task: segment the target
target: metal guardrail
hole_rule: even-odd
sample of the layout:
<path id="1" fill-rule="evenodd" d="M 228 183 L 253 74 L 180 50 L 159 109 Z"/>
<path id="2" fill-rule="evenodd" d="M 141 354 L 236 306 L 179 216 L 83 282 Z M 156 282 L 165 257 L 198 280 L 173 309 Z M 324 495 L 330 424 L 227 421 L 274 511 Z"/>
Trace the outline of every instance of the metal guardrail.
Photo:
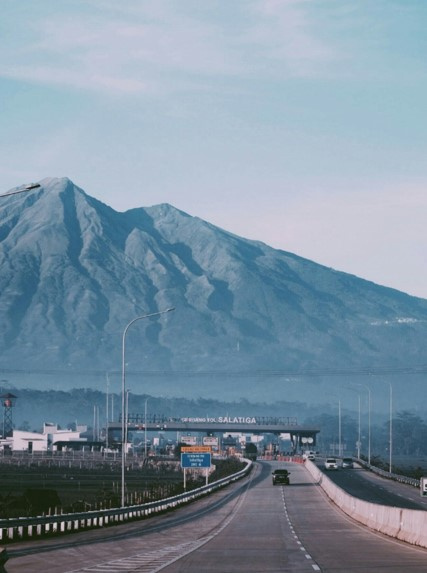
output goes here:
<path id="1" fill-rule="evenodd" d="M 244 459 L 246 466 L 243 470 L 214 482 L 193 490 L 165 499 L 133 506 L 84 512 L 45 516 L 0 519 L 0 544 L 17 539 L 28 539 L 45 535 L 53 535 L 94 528 L 98 528 L 116 524 L 131 520 L 141 519 L 152 514 L 172 509 L 182 504 L 187 503 L 197 498 L 211 493 L 216 490 L 242 478 L 248 474 L 252 466 L 252 461 Z"/>
<path id="2" fill-rule="evenodd" d="M 389 472 L 371 464 L 369 464 L 363 460 L 353 458 L 355 461 L 367 469 L 380 476 L 391 480 L 410 485 L 419 489 L 420 485 L 420 480 L 418 479 Z"/>
<path id="3" fill-rule="evenodd" d="M 366 461 L 355 457 L 351 457 L 354 463 L 356 463 L 368 470 L 382 477 L 418 488 L 420 487 L 420 480 L 406 476 L 389 472 L 369 463 Z M 341 460 L 342 458 L 331 455 L 330 457 L 334 457 L 338 460 Z M 328 457 L 323 454 L 323 455 L 319 457 Z"/>

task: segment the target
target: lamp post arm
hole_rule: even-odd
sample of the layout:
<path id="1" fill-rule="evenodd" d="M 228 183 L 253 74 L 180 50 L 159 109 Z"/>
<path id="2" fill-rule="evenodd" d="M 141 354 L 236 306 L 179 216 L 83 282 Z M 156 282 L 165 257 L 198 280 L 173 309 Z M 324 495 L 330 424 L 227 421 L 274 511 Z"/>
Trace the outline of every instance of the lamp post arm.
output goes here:
<path id="1" fill-rule="evenodd" d="M 6 197 L 29 191 L 33 189 L 39 188 L 42 185 L 38 184 L 31 184 L 22 188 L 12 191 L 0 194 L 0 197 Z"/>

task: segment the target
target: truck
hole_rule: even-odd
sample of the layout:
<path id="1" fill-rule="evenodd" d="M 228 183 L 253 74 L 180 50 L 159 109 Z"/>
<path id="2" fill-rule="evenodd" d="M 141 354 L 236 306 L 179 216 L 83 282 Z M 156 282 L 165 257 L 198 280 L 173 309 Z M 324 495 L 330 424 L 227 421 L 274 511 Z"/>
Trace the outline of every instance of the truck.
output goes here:
<path id="1" fill-rule="evenodd" d="M 289 477 L 290 473 L 288 470 L 284 469 L 277 469 L 272 472 L 272 481 L 273 485 L 280 484 L 285 485 L 289 485 L 290 481 Z"/>

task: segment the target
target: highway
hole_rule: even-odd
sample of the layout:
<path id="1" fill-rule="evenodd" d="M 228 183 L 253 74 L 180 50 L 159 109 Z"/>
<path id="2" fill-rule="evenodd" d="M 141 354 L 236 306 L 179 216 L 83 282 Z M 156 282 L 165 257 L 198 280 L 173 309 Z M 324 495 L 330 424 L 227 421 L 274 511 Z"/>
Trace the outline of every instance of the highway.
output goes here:
<path id="1" fill-rule="evenodd" d="M 418 509 L 427 510 L 427 497 L 421 497 L 418 489 L 412 486 L 394 481 L 385 479 L 355 464 L 354 469 L 343 469 L 341 468 L 337 471 L 325 471 L 326 475 L 340 487 L 353 496 L 366 501 L 380 504 L 390 506 L 400 507 L 410 509 Z M 324 466 L 320 458 L 315 464 L 324 472 Z"/>
<path id="2" fill-rule="evenodd" d="M 353 522 L 331 503 L 303 466 L 296 464 L 273 462 L 258 463 L 249 478 L 209 497 L 171 513 L 140 522 L 33 543 L 20 543 L 9 547 L 10 560 L 6 565 L 7 573 L 115 573 L 120 572 L 211 573 L 269 573 L 288 572 L 303 573 L 316 571 L 339 573 L 418 573 L 427 571 L 427 550 L 419 549 L 376 534 Z M 291 486 L 271 486 L 271 470 L 278 466 L 291 470 Z"/>

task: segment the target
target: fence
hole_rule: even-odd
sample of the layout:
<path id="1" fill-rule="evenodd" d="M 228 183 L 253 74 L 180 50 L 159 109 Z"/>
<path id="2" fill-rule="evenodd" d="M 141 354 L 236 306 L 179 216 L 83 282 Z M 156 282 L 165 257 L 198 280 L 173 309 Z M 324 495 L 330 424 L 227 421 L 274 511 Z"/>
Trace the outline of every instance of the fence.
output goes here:
<path id="1" fill-rule="evenodd" d="M 108 509 L 86 512 L 24 518 L 4 519 L 0 521 L 0 543 L 5 543 L 18 539 L 26 539 L 48 535 L 61 534 L 76 531 L 104 527 L 132 520 L 142 519 L 153 514 L 172 509 L 201 497 L 242 478 L 248 474 L 253 464 L 250 460 L 243 460 L 247 463 L 245 468 L 236 473 L 204 486 L 166 499 L 134 506 Z"/>

